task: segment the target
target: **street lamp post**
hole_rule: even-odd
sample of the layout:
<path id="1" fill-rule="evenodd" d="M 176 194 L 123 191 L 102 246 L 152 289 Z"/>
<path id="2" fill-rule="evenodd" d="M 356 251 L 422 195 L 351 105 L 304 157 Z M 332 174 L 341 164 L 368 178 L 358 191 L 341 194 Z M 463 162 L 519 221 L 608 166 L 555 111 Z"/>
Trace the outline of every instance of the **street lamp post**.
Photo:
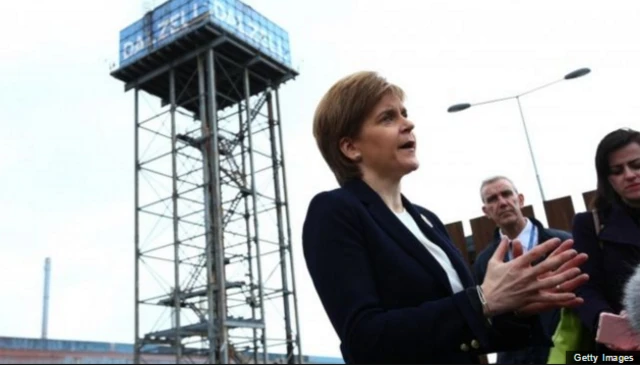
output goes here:
<path id="1" fill-rule="evenodd" d="M 520 100 L 521 97 L 565 80 L 570 80 L 584 76 L 592 71 L 588 68 L 581 68 L 566 74 L 563 78 L 535 88 L 517 95 L 496 99 L 476 103 L 472 104 L 468 103 L 461 103 L 450 106 L 447 111 L 450 113 L 462 111 L 474 106 L 504 101 L 512 99 L 516 99 L 520 114 L 521 119 L 523 126 L 528 146 L 534 169 L 541 197 L 543 202 L 546 201 L 536 162 L 531 144 Z"/>

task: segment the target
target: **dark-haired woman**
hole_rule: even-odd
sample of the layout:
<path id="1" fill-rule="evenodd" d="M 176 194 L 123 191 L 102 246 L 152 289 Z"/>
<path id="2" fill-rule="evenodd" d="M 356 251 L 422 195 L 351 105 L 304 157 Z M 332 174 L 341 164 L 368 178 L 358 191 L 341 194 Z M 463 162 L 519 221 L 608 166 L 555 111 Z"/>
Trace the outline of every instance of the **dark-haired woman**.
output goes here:
<path id="1" fill-rule="evenodd" d="M 574 248 L 580 252 L 588 253 L 590 259 L 582 266 L 583 272 L 589 274 L 590 281 L 576 290 L 576 294 L 584 299 L 584 304 L 576 309 L 582 322 L 595 339 L 598 328 L 600 314 L 604 312 L 620 314 L 623 309 L 623 298 L 624 286 L 640 263 L 640 132 L 629 129 L 618 129 L 606 135 L 598 145 L 595 160 L 597 176 L 597 192 L 591 211 L 577 214 L 574 219 L 573 228 Z M 604 351 L 640 350 L 640 347 L 622 348 L 597 344 Z"/>

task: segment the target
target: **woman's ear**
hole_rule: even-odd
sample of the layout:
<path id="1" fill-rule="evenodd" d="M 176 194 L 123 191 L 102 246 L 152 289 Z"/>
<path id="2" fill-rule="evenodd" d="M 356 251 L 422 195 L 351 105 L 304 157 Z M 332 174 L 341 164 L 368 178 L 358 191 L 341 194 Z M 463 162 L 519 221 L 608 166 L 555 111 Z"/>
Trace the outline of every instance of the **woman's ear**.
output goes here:
<path id="1" fill-rule="evenodd" d="M 340 140 L 339 146 L 342 153 L 345 157 L 352 161 L 356 162 L 360 162 L 362 159 L 361 153 L 352 139 L 347 137 L 345 137 Z"/>

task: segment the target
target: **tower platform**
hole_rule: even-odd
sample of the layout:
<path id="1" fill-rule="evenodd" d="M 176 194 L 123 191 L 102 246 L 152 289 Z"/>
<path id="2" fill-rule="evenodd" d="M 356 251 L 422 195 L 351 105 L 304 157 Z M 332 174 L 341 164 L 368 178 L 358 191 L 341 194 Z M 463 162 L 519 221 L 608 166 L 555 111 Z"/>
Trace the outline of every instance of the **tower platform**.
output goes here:
<path id="1" fill-rule="evenodd" d="M 250 74 L 249 80 L 250 96 L 259 94 L 268 88 L 281 84 L 296 77 L 298 73 L 292 66 L 287 32 L 242 2 L 233 0 L 171 0 L 147 13 L 144 17 L 123 29 L 120 34 L 119 67 L 110 74 L 125 83 L 125 92 L 136 87 L 160 98 L 165 106 L 169 101 L 169 69 L 173 68 L 176 74 L 176 90 L 183 90 L 176 101 L 179 106 L 195 113 L 199 110 L 199 100 L 189 100 L 199 94 L 197 77 L 194 77 L 197 67 L 196 56 L 212 48 L 216 54 L 215 74 L 218 110 L 245 100 L 243 71 L 248 70 Z"/>

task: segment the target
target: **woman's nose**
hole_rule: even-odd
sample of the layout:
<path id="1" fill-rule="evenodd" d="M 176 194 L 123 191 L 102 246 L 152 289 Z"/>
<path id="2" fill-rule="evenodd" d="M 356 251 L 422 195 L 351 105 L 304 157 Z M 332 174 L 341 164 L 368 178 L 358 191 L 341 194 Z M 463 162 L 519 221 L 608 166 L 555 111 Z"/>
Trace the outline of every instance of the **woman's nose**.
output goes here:
<path id="1" fill-rule="evenodd" d="M 633 180 L 637 176 L 638 172 L 639 171 L 635 170 L 628 166 L 625 166 L 623 172 L 623 176 L 626 180 L 627 179 Z"/>
<path id="2" fill-rule="evenodd" d="M 403 131 L 406 132 L 411 132 L 414 128 L 415 126 L 413 122 L 406 118 L 402 119 L 404 120 Z"/>

